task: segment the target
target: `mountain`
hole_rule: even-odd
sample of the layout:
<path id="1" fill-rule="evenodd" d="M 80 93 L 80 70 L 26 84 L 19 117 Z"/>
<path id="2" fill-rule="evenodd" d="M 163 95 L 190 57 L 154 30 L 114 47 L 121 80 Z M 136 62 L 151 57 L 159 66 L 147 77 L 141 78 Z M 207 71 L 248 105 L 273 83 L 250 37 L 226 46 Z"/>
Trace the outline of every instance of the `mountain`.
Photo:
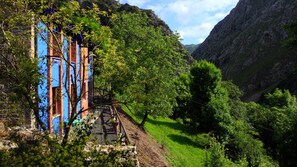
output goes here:
<path id="1" fill-rule="evenodd" d="M 254 100 L 261 96 L 262 93 L 267 92 L 276 87 L 281 82 L 284 84 L 291 76 L 297 66 L 297 49 L 292 48 L 290 49 L 283 46 L 283 41 L 288 36 L 283 26 L 293 21 L 297 18 L 297 0 L 240 0 L 235 8 L 220 22 L 215 26 L 206 40 L 193 52 L 192 56 L 196 59 L 206 59 L 215 63 L 221 69 L 225 79 L 232 80 L 244 90 L 246 100 Z M 286 84 L 290 86 L 295 84 Z"/>
<path id="2" fill-rule="evenodd" d="M 185 48 L 191 55 L 199 45 L 200 44 L 191 44 L 189 45 L 183 45 L 184 49 Z"/>
<path id="3" fill-rule="evenodd" d="M 155 12 L 149 9 L 142 9 L 136 6 L 133 6 L 126 3 L 127 4 L 120 4 L 118 0 L 80 0 L 80 1 L 82 8 L 85 8 L 92 7 L 94 2 L 97 6 L 98 6 L 100 10 L 105 11 L 109 14 L 116 14 L 119 12 L 136 13 L 145 13 L 148 17 L 151 25 L 155 26 L 156 27 L 161 27 L 162 30 L 165 35 L 169 35 L 173 33 L 170 29 L 168 25 L 154 13 Z M 109 26 L 111 26 L 113 25 L 110 25 L 110 21 L 108 17 L 103 17 L 105 18 L 101 18 L 101 24 Z"/>
<path id="4" fill-rule="evenodd" d="M 116 14 L 120 12 L 133 13 L 142 13 L 147 15 L 149 20 L 149 24 L 152 26 L 161 28 L 163 34 L 166 35 L 171 35 L 174 33 L 173 32 L 166 23 L 155 14 L 153 10 L 147 9 L 142 9 L 136 6 L 130 5 L 126 3 L 127 4 L 120 4 L 118 0 L 81 0 L 81 6 L 84 8 L 92 7 L 93 3 L 94 3 L 98 6 L 100 10 L 107 12 L 109 15 Z M 181 42 L 177 40 L 177 44 L 176 48 L 178 52 L 182 54 L 186 60 L 190 63 L 193 61 L 191 56 L 190 53 L 185 50 Z M 110 23 L 109 17 L 102 17 L 101 20 L 101 24 L 104 25 L 108 26 L 112 28 L 111 21 Z"/>

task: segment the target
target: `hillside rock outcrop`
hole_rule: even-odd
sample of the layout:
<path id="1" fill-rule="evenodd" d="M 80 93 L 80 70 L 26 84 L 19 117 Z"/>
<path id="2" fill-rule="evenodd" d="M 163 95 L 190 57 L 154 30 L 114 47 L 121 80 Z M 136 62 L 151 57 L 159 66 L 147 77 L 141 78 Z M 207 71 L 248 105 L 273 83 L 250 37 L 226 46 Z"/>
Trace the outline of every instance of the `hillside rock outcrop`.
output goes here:
<path id="1" fill-rule="evenodd" d="M 297 19 L 297 0 L 240 0 L 235 8 L 220 22 L 213 29 L 208 37 L 192 54 L 195 59 L 206 59 L 216 64 L 222 71 L 224 79 L 232 80 L 244 90 L 246 100 L 256 100 L 263 92 L 267 92 L 276 86 L 280 82 L 286 80 L 289 75 L 294 71 L 297 66 L 297 49 L 292 48 L 290 49 L 283 46 L 283 42 L 286 38 L 287 34 L 283 26 Z"/>

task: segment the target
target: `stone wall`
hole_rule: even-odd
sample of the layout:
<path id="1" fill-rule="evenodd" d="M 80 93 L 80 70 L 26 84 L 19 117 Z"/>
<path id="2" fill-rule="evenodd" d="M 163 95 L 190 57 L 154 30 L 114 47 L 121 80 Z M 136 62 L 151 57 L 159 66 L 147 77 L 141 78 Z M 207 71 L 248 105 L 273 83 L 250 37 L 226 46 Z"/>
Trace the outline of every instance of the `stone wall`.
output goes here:
<path id="1" fill-rule="evenodd" d="M 34 118 L 30 109 L 27 108 L 21 101 L 17 102 L 13 102 L 8 98 L 10 91 L 7 85 L 3 84 L 5 83 L 4 81 L 0 79 L 0 121 L 7 125 L 8 126 L 22 126 L 28 128 L 35 128 L 35 123 Z"/>
<path id="2" fill-rule="evenodd" d="M 86 144 L 84 151 L 88 152 L 89 151 L 95 149 L 98 151 L 100 151 L 104 152 L 108 154 L 112 151 L 118 151 L 122 152 L 122 156 L 120 160 L 121 161 L 133 161 L 135 166 L 135 167 L 139 167 L 140 166 L 139 163 L 137 156 L 136 146 L 128 146 L 110 145 L 94 145 L 94 143 L 90 142 Z"/>

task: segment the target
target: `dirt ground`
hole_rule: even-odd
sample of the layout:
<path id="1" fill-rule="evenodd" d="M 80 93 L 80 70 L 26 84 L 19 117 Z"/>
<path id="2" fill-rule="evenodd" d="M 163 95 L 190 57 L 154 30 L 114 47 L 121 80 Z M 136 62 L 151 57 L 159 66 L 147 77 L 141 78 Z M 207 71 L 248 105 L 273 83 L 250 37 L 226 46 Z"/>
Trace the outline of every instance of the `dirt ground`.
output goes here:
<path id="1" fill-rule="evenodd" d="M 137 154 L 138 159 L 141 167 L 168 167 L 170 166 L 166 159 L 165 155 L 166 151 L 165 147 L 157 143 L 149 134 L 145 133 L 142 129 L 138 127 L 134 121 L 122 111 L 123 110 L 118 109 L 120 117 L 130 139 L 132 144 L 136 144 Z"/>

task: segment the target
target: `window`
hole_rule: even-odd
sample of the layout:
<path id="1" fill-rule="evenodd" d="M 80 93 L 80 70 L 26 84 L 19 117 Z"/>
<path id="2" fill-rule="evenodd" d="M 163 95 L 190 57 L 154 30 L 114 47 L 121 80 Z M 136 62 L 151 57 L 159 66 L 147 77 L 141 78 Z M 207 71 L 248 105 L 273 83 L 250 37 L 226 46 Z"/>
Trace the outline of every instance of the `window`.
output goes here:
<path id="1" fill-rule="evenodd" d="M 72 106 L 75 102 L 76 98 L 76 94 L 77 90 L 76 89 L 76 85 L 75 84 L 71 84 L 71 98 Z"/>
<path id="2" fill-rule="evenodd" d="M 70 52 L 71 58 L 71 62 L 76 62 L 76 55 L 77 57 L 76 52 L 76 42 L 74 41 L 71 42 Z"/>
<path id="3" fill-rule="evenodd" d="M 61 48 L 59 47 L 61 44 L 61 34 L 57 31 L 54 32 L 52 38 L 53 36 L 53 44 L 52 42 L 53 46 L 52 46 L 53 48 L 53 57 L 60 57 L 61 53 Z"/>
<path id="4" fill-rule="evenodd" d="M 53 115 L 60 115 L 61 113 L 61 104 L 60 89 L 57 87 L 53 87 L 52 90 L 52 97 L 53 105 L 52 103 L 53 113 L 52 111 Z"/>
<path id="5" fill-rule="evenodd" d="M 86 92 L 87 94 L 86 89 L 86 83 L 83 83 L 82 92 L 82 99 L 86 100 Z"/>

